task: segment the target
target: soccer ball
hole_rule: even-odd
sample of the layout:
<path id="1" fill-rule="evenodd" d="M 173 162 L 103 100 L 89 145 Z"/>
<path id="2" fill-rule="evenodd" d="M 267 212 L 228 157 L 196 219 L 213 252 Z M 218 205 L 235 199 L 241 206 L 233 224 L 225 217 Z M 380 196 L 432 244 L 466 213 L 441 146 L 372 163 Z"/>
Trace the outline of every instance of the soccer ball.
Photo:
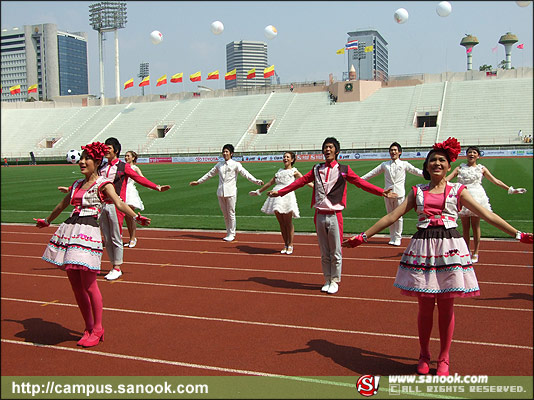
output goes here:
<path id="1" fill-rule="evenodd" d="M 78 162 L 80 159 L 80 152 L 77 150 L 69 150 L 66 156 L 67 163 L 68 162 L 74 164 L 78 163 Z"/>

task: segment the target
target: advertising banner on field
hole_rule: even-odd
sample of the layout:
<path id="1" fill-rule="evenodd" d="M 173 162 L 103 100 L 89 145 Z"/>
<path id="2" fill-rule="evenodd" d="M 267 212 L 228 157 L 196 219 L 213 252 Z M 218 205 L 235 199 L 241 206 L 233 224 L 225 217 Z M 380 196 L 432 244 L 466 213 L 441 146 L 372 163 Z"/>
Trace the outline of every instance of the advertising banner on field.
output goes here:
<path id="1" fill-rule="evenodd" d="M 222 156 L 206 155 L 199 156 L 175 157 L 150 157 L 138 158 L 137 163 L 141 164 L 146 163 L 216 163 L 223 160 Z M 343 152 L 339 154 L 339 160 L 388 160 L 390 157 L 388 152 Z M 532 148 L 524 148 L 526 149 L 498 150 L 481 150 L 481 156 L 490 157 L 533 157 L 533 152 Z M 280 154 L 233 156 L 234 161 L 253 162 L 267 162 L 282 161 L 283 157 L 283 153 Z M 322 162 L 324 158 L 322 153 L 309 153 L 305 154 L 296 154 L 297 161 L 305 161 Z M 402 153 L 402 159 L 425 159 L 429 151 L 406 151 Z M 460 155 L 465 154 L 465 151 Z"/>

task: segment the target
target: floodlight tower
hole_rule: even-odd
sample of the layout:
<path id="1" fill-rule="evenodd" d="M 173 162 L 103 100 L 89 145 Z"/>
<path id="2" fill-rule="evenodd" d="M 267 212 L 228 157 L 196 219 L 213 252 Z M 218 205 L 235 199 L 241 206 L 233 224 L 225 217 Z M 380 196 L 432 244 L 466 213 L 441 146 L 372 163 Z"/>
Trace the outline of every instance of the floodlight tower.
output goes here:
<path id="1" fill-rule="evenodd" d="M 506 34 L 500 37 L 499 43 L 503 45 L 505 48 L 505 56 L 506 54 L 505 63 L 505 68 L 503 69 L 511 69 L 511 52 L 513 44 L 517 42 L 519 40 L 518 39 L 516 35 L 509 32 L 506 33 Z"/>
<path id="2" fill-rule="evenodd" d="M 126 3 L 118 1 L 105 1 L 89 5 L 90 15 L 90 23 L 93 29 L 98 31 L 99 54 L 100 68 L 100 91 L 101 105 L 104 105 L 104 75 L 103 52 L 103 34 L 106 32 L 115 31 L 115 58 L 116 94 L 117 102 L 120 102 L 119 54 L 118 35 L 118 29 L 124 28 L 127 21 L 126 14 Z"/>
<path id="3" fill-rule="evenodd" d="M 467 60 L 467 71 L 472 70 L 472 48 L 478 44 L 479 44 L 479 42 L 475 35 L 466 34 L 466 36 L 461 40 L 460 45 L 465 47 L 466 48 Z"/>
<path id="4" fill-rule="evenodd" d="M 142 80 L 147 77 L 149 76 L 149 63 L 147 62 L 144 62 L 140 63 L 140 71 L 138 75 L 138 77 Z M 142 96 L 144 96 L 144 86 L 142 86 Z"/>

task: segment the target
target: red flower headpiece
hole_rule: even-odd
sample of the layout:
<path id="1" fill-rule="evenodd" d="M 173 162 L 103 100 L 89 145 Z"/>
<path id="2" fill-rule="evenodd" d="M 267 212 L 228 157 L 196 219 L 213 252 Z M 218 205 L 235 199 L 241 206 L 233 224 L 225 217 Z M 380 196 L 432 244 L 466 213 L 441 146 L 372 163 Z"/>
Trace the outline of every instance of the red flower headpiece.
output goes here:
<path id="1" fill-rule="evenodd" d="M 461 150 L 460 142 L 458 142 L 456 138 L 449 137 L 448 139 L 441 143 L 437 143 L 433 145 L 433 150 L 440 150 L 445 151 L 448 155 L 452 164 L 457 158 Z"/>
<path id="2" fill-rule="evenodd" d="M 101 160 L 103 159 L 108 148 L 108 146 L 103 143 L 99 142 L 94 142 L 85 146 L 81 146 L 82 151 L 86 151 L 87 155 L 96 160 Z"/>

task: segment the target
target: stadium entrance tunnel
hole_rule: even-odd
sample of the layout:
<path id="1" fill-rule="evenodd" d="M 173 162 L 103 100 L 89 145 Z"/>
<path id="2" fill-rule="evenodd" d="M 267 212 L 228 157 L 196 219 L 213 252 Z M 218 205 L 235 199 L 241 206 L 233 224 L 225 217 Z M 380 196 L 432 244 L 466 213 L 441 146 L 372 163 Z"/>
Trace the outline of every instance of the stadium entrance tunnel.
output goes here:
<path id="1" fill-rule="evenodd" d="M 437 125 L 438 113 L 440 112 L 436 111 L 423 111 L 421 112 L 416 112 L 414 118 L 414 126 L 418 128 L 429 127 L 436 127 Z"/>
<path id="2" fill-rule="evenodd" d="M 268 120 L 257 120 L 256 123 L 256 128 L 254 133 L 261 134 L 267 134 L 269 129 L 272 124 L 274 120 L 272 119 Z"/>

